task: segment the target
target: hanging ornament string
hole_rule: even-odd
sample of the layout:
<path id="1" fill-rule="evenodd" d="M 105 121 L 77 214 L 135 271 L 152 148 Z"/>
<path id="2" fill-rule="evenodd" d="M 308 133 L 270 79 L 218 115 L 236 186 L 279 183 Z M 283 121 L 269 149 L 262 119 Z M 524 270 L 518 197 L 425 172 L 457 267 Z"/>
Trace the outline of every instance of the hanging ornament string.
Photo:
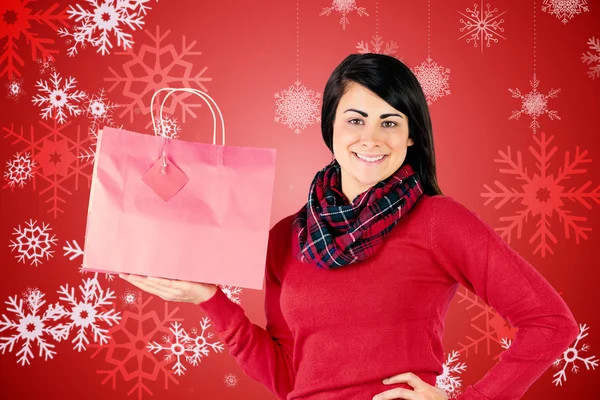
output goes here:
<path id="1" fill-rule="evenodd" d="M 536 66 L 537 59 L 536 61 L 537 40 L 537 19 L 536 0 L 534 0 L 533 3 L 533 72 L 535 77 L 536 71 Z"/>
<path id="2" fill-rule="evenodd" d="M 431 57 L 431 0 L 428 0 L 428 35 L 427 39 L 428 55 L 428 59 L 432 58 Z"/>

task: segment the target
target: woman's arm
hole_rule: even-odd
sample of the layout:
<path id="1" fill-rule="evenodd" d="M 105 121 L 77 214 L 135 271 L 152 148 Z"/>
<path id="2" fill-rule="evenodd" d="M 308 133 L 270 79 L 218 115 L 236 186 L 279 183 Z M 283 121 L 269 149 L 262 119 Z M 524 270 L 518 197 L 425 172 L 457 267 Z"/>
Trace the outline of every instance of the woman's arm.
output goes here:
<path id="1" fill-rule="evenodd" d="M 280 399 L 286 399 L 287 394 L 293 389 L 295 380 L 295 373 L 292 362 L 293 340 L 292 334 L 283 317 L 279 302 L 281 285 L 274 269 L 273 251 L 271 240 L 273 229 L 270 234 L 266 260 L 265 309 L 267 323 L 266 330 L 250 322 L 244 312 L 243 308 L 231 301 L 219 288 L 213 297 L 199 304 L 201 308 L 211 320 L 213 327 L 220 339 L 227 347 L 245 373 L 251 378 L 262 384 Z"/>
<path id="2" fill-rule="evenodd" d="M 475 384 L 467 387 L 457 400 L 505 400 L 520 399 L 530 386 L 562 355 L 579 333 L 578 325 L 565 302 L 545 278 L 529 263 L 510 247 L 494 230 L 475 214 L 450 197 L 440 197 L 435 204 L 430 225 L 430 239 L 433 252 L 439 263 L 455 280 L 477 295 L 518 329 L 515 339 L 509 348 L 501 354 L 498 362 Z"/>

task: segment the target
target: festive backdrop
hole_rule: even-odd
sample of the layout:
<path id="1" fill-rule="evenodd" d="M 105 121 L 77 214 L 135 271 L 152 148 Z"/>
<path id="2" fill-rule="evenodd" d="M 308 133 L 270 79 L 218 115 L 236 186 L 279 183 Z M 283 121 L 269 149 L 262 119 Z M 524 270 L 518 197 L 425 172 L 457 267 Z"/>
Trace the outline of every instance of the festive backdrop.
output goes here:
<path id="1" fill-rule="evenodd" d="M 212 331 L 210 323 L 195 305 L 168 302 L 140 292 L 114 276 L 80 272 L 97 128 L 111 125 L 152 135 L 150 97 L 160 87 L 193 87 L 209 92 L 220 105 L 227 123 L 227 145 L 277 148 L 277 166 L 271 225 L 304 204 L 309 184 L 315 173 L 332 159 L 319 134 L 321 94 L 330 72 L 350 52 L 377 52 L 395 56 L 411 67 L 421 82 L 431 107 L 441 189 L 480 215 L 544 275 L 568 303 L 580 325 L 580 336 L 527 393 L 525 399 L 591 398 L 598 395 L 599 315 L 597 311 L 600 186 L 598 131 L 600 79 L 600 1 L 529 0 L 265 0 L 261 1 L 151 0 L 98 0 L 76 1 L 6 0 L 0 1 L 0 78 L 1 82 L 0 161 L 2 169 L 0 255 L 3 274 L 0 283 L 0 397 L 7 399 L 57 398 L 120 399 L 273 399 L 263 387 L 247 378 Z M 460 287 L 451 305 L 444 335 L 445 367 L 437 382 L 452 397 L 482 377 L 514 339 L 516 330 L 473 294 Z M 177 139 L 210 142 L 213 120 L 200 99 L 181 93 L 168 102 L 158 133 Z M 223 287 L 232 300 L 240 303 L 252 321 L 264 328 L 263 291 Z"/>

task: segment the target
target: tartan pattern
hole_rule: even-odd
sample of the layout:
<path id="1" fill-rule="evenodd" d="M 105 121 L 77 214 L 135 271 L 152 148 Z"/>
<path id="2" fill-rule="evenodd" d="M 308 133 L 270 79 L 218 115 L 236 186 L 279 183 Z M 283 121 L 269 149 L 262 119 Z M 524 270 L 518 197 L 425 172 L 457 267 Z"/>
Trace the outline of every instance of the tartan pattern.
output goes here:
<path id="1" fill-rule="evenodd" d="M 409 164 L 398 169 L 393 175 L 378 183 L 356 197 L 351 205 L 341 191 L 340 164 L 334 159 L 331 163 L 316 174 L 309 190 L 308 202 L 297 213 L 293 222 L 293 235 L 298 239 L 292 241 L 294 253 L 297 259 L 303 262 L 311 263 L 322 269 L 334 269 L 364 260 L 373 255 L 383 242 L 384 238 L 420 198 L 423 192 L 417 175 Z"/>

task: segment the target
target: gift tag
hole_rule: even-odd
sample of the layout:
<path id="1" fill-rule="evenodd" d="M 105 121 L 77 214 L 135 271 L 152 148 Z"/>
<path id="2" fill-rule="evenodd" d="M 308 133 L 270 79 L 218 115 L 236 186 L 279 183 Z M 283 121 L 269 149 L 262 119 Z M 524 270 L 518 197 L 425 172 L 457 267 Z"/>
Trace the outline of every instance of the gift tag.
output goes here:
<path id="1" fill-rule="evenodd" d="M 142 178 L 142 181 L 160 197 L 166 202 L 170 201 L 187 183 L 190 179 L 180 169 L 167 158 L 165 157 L 163 164 L 163 158 L 158 159 Z"/>

